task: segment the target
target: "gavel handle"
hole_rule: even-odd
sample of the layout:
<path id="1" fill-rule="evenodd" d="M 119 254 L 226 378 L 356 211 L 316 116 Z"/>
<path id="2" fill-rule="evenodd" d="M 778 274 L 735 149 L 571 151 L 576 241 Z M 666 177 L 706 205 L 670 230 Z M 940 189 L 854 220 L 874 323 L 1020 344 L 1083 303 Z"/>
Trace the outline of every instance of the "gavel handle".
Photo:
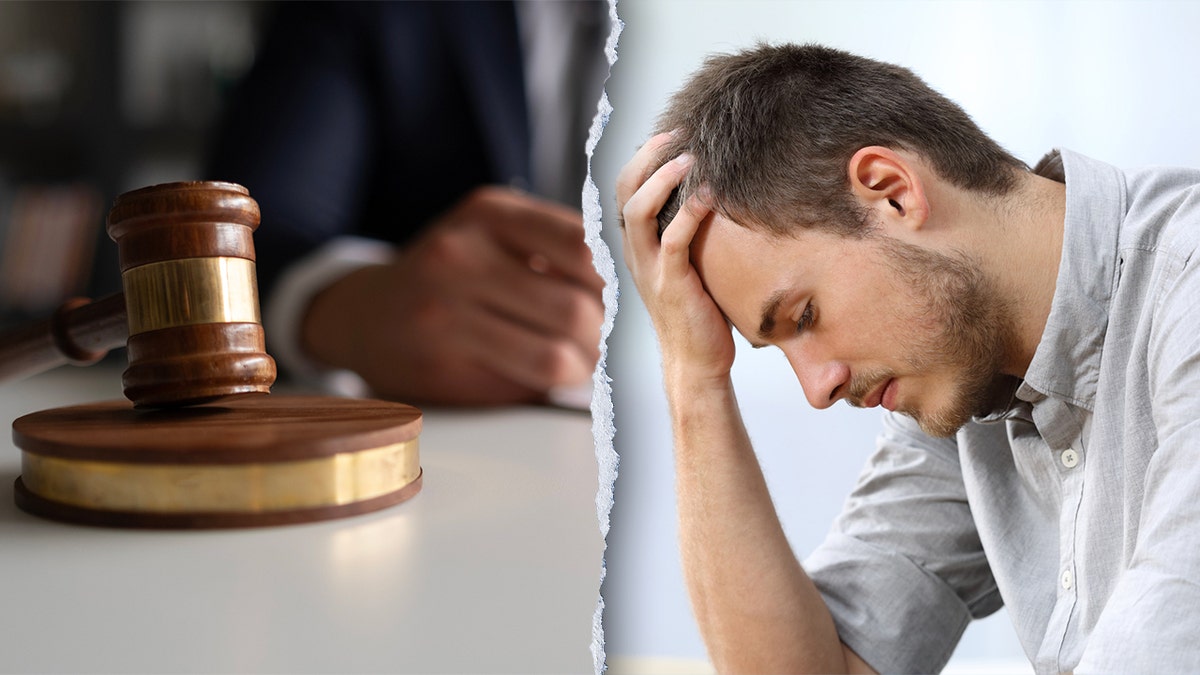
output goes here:
<path id="1" fill-rule="evenodd" d="M 0 381 L 20 379 L 69 363 L 77 365 L 89 365 L 101 359 L 110 349 L 125 345 L 129 333 L 124 294 L 118 293 L 95 301 L 79 298 L 68 300 L 48 319 L 0 333 Z"/>

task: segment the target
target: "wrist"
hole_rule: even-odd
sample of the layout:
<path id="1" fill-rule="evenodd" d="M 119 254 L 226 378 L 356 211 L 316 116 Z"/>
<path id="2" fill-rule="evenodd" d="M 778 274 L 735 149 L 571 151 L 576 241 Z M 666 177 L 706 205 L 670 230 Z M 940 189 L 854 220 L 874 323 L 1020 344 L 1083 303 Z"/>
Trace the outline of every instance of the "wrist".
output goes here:
<path id="1" fill-rule="evenodd" d="M 729 371 L 719 372 L 712 372 L 701 369 L 683 368 L 664 368 L 664 383 L 669 405 L 673 414 L 680 415 L 691 409 L 704 409 L 713 405 L 724 406 L 735 400 L 731 375 Z"/>
<path id="2" fill-rule="evenodd" d="M 731 390 L 732 383 L 730 366 L 700 363 L 693 360 L 664 357 L 662 362 L 663 380 L 669 394 L 678 392 L 684 395 L 698 395 L 718 391 Z"/>
<path id="3" fill-rule="evenodd" d="M 374 277 L 382 269 L 382 265 L 370 265 L 351 272 L 313 296 L 303 315 L 300 325 L 300 347 L 305 356 L 320 366 L 361 372 L 359 358 L 367 351 L 366 335 L 361 321 L 365 315 L 362 309 L 364 303 L 370 304 L 370 290 L 377 286 Z"/>
<path id="4" fill-rule="evenodd" d="M 264 298 L 263 317 L 267 335 L 268 349 L 282 370 L 314 386 L 325 387 L 326 376 L 337 374 L 340 380 L 347 372 L 335 365 L 336 358 L 314 358 L 315 354 L 325 355 L 323 349 L 312 349 L 308 335 L 323 327 L 338 326 L 339 317 L 326 317 L 324 310 L 316 315 L 310 313 L 316 298 L 359 269 L 388 262 L 394 257 L 393 247 L 385 242 L 354 237 L 340 237 L 327 242 L 304 257 L 291 263 L 279 276 L 269 297 Z"/>

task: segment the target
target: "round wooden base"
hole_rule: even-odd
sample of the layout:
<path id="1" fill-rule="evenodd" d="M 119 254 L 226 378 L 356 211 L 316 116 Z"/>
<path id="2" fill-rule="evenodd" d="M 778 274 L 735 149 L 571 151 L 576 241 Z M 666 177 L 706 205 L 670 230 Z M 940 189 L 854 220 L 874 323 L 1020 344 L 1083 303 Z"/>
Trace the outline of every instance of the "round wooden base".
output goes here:
<path id="1" fill-rule="evenodd" d="M 413 407 L 397 403 L 341 398 L 243 395 L 182 409 L 159 411 L 137 410 L 127 401 L 115 401 L 43 411 L 19 418 L 13 425 L 13 441 L 22 451 L 22 476 L 16 481 L 16 504 L 24 510 L 48 518 L 95 525 L 162 528 L 214 528 L 277 525 L 337 518 L 373 511 L 404 501 L 418 492 L 423 481 L 417 448 L 422 414 Z"/>

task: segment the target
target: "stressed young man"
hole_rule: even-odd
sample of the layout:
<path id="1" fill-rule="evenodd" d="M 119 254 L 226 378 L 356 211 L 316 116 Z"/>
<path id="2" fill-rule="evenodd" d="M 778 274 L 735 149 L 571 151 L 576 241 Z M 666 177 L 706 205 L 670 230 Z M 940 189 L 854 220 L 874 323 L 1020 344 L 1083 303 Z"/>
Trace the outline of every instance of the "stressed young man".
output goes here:
<path id="1" fill-rule="evenodd" d="M 1007 606 L 1024 649 L 1038 672 L 1200 672 L 1200 385 L 1200 171 L 1169 169 L 1125 172 L 1069 151 L 1054 151 L 1031 170 L 986 136 L 965 113 L 906 69 L 818 46 L 783 45 L 711 58 L 673 99 L 656 135 L 639 150 L 617 180 L 626 259 L 657 330 L 674 432 L 682 553 L 693 607 L 714 663 L 720 671 L 935 672 L 945 665 L 968 621 Z M 782 350 L 814 407 L 837 403 L 886 408 L 876 450 L 825 542 L 800 564 L 784 536 L 739 413 L 730 377 L 735 350 L 730 327 L 753 344 Z"/>

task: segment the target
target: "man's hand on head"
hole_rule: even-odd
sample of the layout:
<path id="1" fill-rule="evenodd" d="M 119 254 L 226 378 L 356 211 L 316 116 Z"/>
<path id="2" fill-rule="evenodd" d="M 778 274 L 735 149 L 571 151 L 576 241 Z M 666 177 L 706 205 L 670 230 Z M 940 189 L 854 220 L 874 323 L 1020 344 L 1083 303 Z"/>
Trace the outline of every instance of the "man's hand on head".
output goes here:
<path id="1" fill-rule="evenodd" d="M 617 206 L 622 215 L 624 257 L 658 334 L 667 384 L 711 380 L 726 381 L 732 366 L 735 349 L 730 328 L 724 316 L 707 292 L 691 260 L 691 248 L 702 223 L 711 211 L 701 194 L 690 196 L 659 237 L 658 215 L 691 166 L 691 158 L 685 154 L 660 165 L 662 149 L 672 141 L 671 134 L 661 134 L 650 139 L 623 168 L 617 179 Z"/>
<path id="2" fill-rule="evenodd" d="M 550 388 L 583 384 L 590 378 L 599 357 L 603 281 L 595 272 L 579 212 L 507 188 L 485 187 L 468 194 L 389 264 L 361 269 L 336 282 L 313 300 L 303 322 L 303 344 L 310 355 L 326 365 L 354 370 L 369 383 L 376 395 L 415 402 L 470 405 L 544 402 Z"/>

